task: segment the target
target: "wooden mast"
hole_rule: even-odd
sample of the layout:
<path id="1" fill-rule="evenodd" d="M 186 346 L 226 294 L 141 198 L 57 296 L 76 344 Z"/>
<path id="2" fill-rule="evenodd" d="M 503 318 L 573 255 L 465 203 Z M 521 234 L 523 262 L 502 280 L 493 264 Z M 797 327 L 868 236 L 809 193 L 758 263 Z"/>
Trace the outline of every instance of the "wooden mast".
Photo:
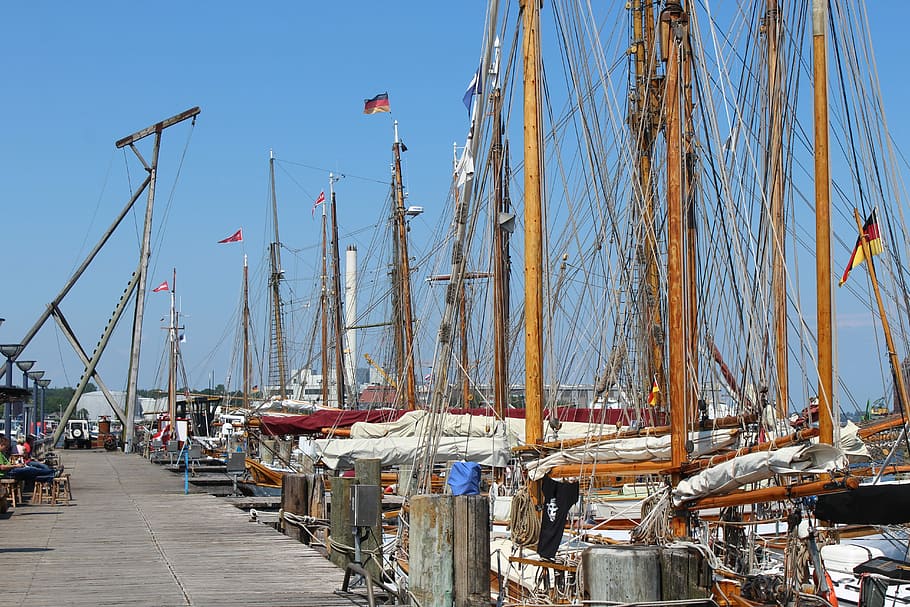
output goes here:
<path id="1" fill-rule="evenodd" d="M 343 345 L 344 329 L 342 318 L 342 305 L 340 281 L 340 266 L 336 199 L 334 189 L 334 183 L 337 179 L 331 173 L 329 177 L 330 187 L 331 220 L 332 240 L 334 305 L 333 309 L 335 354 L 335 375 L 337 406 L 340 410 L 344 408 L 345 394 L 344 359 L 344 349 Z"/>
<path id="2" fill-rule="evenodd" d="M 523 42 L 524 97 L 523 112 L 524 123 L 525 265 L 525 336 L 526 392 L 525 396 L 526 422 L 525 440 L 527 444 L 541 443 L 543 436 L 542 408 L 543 404 L 542 345 L 543 318 L 542 313 L 543 286 L 542 281 L 543 262 L 542 247 L 542 167 L 540 146 L 541 138 L 541 125 L 539 69 L 540 62 L 539 39 L 539 5 L 537 0 L 520 0 L 523 24 Z"/>
<path id="3" fill-rule="evenodd" d="M 664 366 L 664 326 L 661 311 L 659 256 L 655 223 L 655 201 L 651 178 L 653 149 L 658 123 L 655 112 L 657 104 L 657 77 L 655 70 L 653 3 L 641 0 L 633 0 L 632 15 L 637 112 L 631 126 L 637 142 L 638 164 L 638 185 L 643 203 L 645 292 L 642 303 L 644 312 L 643 329 L 644 340 L 648 348 L 648 365 L 644 382 L 646 393 L 650 393 L 654 382 L 664 390 L 665 385 Z M 660 404 L 660 393 L 652 402 L 655 407 Z"/>
<path id="4" fill-rule="evenodd" d="M 828 117 L 826 29 L 828 16 L 828 0 L 813 0 L 812 7 L 813 37 L 815 176 L 817 328 L 819 382 L 818 405 L 820 443 L 833 444 L 833 427 L 834 385 L 832 332 L 833 322 L 831 285 L 830 210 L 829 126 Z"/>
<path id="5" fill-rule="evenodd" d="M 170 429 L 170 435 L 169 440 L 176 440 L 177 434 L 176 417 L 177 347 L 177 318 L 175 293 L 176 289 L 176 270 L 174 267 L 172 277 L 172 281 L 170 291 L 170 308 L 168 333 L 169 345 L 168 386 L 168 409 Z"/>
<path id="6" fill-rule="evenodd" d="M 493 335 L 494 356 L 493 391 L 494 410 L 496 417 L 501 418 L 508 404 L 509 393 L 508 382 L 508 270 L 507 262 L 508 250 L 508 230 L 502 225 L 503 219 L 508 217 L 509 209 L 508 197 L 504 195 L 502 126 L 501 117 L 501 90 L 497 87 L 492 94 L 493 116 L 493 139 L 491 153 L 494 203 L 492 207 L 493 245 Z"/>
<path id="7" fill-rule="evenodd" d="M 270 285 L 272 293 L 273 315 L 272 323 L 274 332 L 276 364 L 278 372 L 279 394 L 282 401 L 286 400 L 286 374 L 285 363 L 282 309 L 280 297 L 280 282 L 284 276 L 281 269 L 277 203 L 277 197 L 275 187 L 274 156 L 271 150 L 269 162 L 271 199 L 273 215 L 274 239 L 270 246 L 271 273 L 270 280 Z"/>
<path id="8" fill-rule="evenodd" d="M 680 4 L 669 4 L 660 15 L 664 26 L 664 39 L 666 46 L 665 96 L 665 133 L 667 149 L 667 205 L 668 251 L 667 257 L 669 386 L 670 423 L 674 431 L 671 435 L 671 462 L 674 467 L 681 465 L 685 458 L 685 422 L 687 391 L 689 384 L 687 357 L 685 302 L 686 293 L 685 266 L 684 202 L 682 176 L 683 151 L 680 90 L 683 46 L 680 24 L 686 17 Z"/>
<path id="9" fill-rule="evenodd" d="M 328 379 L 329 375 L 329 308 L 327 262 L 327 226 L 326 205 L 323 200 L 322 207 L 322 268 L 320 305 L 321 321 L 321 347 L 322 402 L 323 406 L 327 406 L 329 399 Z"/>
<path id="10" fill-rule="evenodd" d="M 698 352 L 698 309 L 697 270 L 696 187 L 696 148 L 694 144 L 694 136 L 692 86 L 692 65 L 687 12 L 685 13 L 686 1 L 682 0 L 683 13 L 680 19 L 680 29 L 683 37 L 681 41 L 681 72 L 682 98 L 681 113 L 683 157 L 682 195 L 685 217 L 686 292 L 684 306 L 687 324 L 685 333 L 686 347 L 686 364 L 689 371 L 686 392 L 687 406 L 685 412 L 683 434 L 688 426 L 688 421 L 696 418 L 699 397 Z"/>
<path id="11" fill-rule="evenodd" d="M 250 404 L 250 386 L 251 364 L 249 353 L 249 323 L 250 317 L 248 287 L 248 266 L 247 255 L 244 253 L 243 272 L 243 309 L 242 316 L 243 350 L 243 405 L 244 409 L 249 410 Z"/>
<path id="12" fill-rule="evenodd" d="M 404 197 L 400 155 L 401 147 L 398 132 L 398 122 L 394 120 L 394 141 L 393 145 L 395 180 L 396 211 L 395 218 L 398 231 L 398 247 L 399 253 L 398 266 L 401 293 L 400 300 L 402 310 L 404 359 L 403 377 L 399 384 L 405 386 L 406 409 L 412 410 L 416 407 L 416 390 L 414 370 L 414 350 L 412 304 L 411 299 L 408 248 L 407 243 L 407 227 L 405 216 Z"/>
<path id="13" fill-rule="evenodd" d="M 780 44 L 781 38 L 779 0 L 768 0 L 764 26 L 767 43 L 769 103 L 768 110 L 766 185 L 768 193 L 771 224 L 772 295 L 775 357 L 777 394 L 776 392 L 777 418 L 786 420 L 789 400 L 787 315 L 787 306 L 785 282 L 785 223 L 783 181 L 783 99 Z"/>

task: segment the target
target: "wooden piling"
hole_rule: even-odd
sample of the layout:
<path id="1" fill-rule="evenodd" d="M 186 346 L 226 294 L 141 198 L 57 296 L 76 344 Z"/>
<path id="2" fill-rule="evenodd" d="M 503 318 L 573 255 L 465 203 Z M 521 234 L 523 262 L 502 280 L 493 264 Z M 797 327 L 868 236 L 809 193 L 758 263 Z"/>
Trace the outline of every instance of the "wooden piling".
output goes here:
<path id="1" fill-rule="evenodd" d="M 286 474 L 282 478 L 281 510 L 299 516 L 309 515 L 310 490 L 311 482 L 307 475 L 299 474 Z M 285 534 L 304 543 L 309 543 L 309 535 L 298 526 L 282 521 L 282 528 Z"/>
<path id="2" fill-rule="evenodd" d="M 380 523 L 371 528 L 369 533 L 365 533 L 361 542 L 362 560 L 366 569 L 377 581 L 381 573 L 381 550 L 382 528 Z M 355 464 L 355 475 L 359 484 L 381 486 L 381 459 L 356 459 Z M 382 495 L 380 490 L 378 503 L 376 505 L 377 512 L 381 512 L 382 505 L 381 503 Z M 374 553 L 377 557 L 373 559 L 368 558 L 369 553 Z"/>
<path id="3" fill-rule="evenodd" d="M 487 607 L 490 603 L 490 532 L 489 499 L 481 495 L 461 495 L 454 497 L 454 528 L 456 532 L 453 539 L 454 558 L 453 563 L 454 603 L 455 607 Z"/>
<path id="4" fill-rule="evenodd" d="M 351 486 L 357 483 L 356 478 L 333 477 L 331 484 L 331 497 L 330 518 L 331 526 L 330 559 L 337 567 L 344 568 L 353 560 L 353 544 L 351 498 Z"/>
<path id="5" fill-rule="evenodd" d="M 451 607 L 453 599 L 453 549 L 454 527 L 453 500 L 452 496 L 438 495 L 419 495 L 412 498 L 410 512 L 409 555 L 409 588 L 417 603 L 422 607 Z"/>

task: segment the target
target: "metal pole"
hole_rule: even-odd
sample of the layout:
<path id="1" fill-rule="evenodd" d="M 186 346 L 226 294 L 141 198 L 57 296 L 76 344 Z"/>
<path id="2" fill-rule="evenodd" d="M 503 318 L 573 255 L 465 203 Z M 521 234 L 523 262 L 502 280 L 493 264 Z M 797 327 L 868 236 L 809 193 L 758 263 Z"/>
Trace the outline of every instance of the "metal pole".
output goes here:
<path id="1" fill-rule="evenodd" d="M 12 410 L 12 401 L 7 401 L 5 405 L 4 420 L 4 429 L 6 436 L 11 438 Z M 13 363 L 12 358 L 7 358 L 6 369 L 6 387 L 11 388 L 12 386 L 12 375 L 13 371 L 12 369 Z"/>

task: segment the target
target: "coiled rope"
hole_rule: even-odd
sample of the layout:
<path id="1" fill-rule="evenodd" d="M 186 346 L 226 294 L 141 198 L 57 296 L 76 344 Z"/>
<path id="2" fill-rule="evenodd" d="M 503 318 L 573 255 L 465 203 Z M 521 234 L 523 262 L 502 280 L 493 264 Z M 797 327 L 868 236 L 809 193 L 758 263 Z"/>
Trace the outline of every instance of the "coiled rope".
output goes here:
<path id="1" fill-rule="evenodd" d="M 510 520 L 510 531 L 511 541 L 518 546 L 530 546 L 538 544 L 540 529 L 540 519 L 527 488 L 521 487 L 512 498 Z"/>

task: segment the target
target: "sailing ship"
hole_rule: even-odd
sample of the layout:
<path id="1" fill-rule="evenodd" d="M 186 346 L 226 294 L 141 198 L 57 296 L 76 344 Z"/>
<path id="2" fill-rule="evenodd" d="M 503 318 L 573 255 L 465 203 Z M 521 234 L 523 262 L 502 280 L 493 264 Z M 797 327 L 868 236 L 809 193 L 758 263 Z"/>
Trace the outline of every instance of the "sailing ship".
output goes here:
<path id="1" fill-rule="evenodd" d="M 858 489 L 863 472 L 850 465 L 867 458 L 859 441 L 903 425 L 901 415 L 861 430 L 838 423 L 845 396 L 835 375 L 831 211 L 845 206 L 831 195 L 852 188 L 866 214 L 876 208 L 888 234 L 900 234 L 893 184 L 881 174 L 892 158 L 867 54 L 836 55 L 837 79 L 829 85 L 828 41 L 869 48 L 862 3 L 815 1 L 811 8 L 766 0 L 719 14 L 693 2 L 635 2 L 623 6 L 551 5 L 569 92 L 554 96 L 555 70 L 538 55 L 542 30 L 538 2 L 520 2 L 518 15 L 502 14 L 492 1 L 469 136 L 462 164 L 451 239 L 451 271 L 437 343 L 430 400 L 415 432 L 423 446 L 413 457 L 416 494 L 431 492 L 430 475 L 442 450 L 452 380 L 454 334 L 480 209 L 488 204 L 494 268 L 502 263 L 503 183 L 512 180 L 499 116 L 522 115 L 524 238 L 524 438 L 508 458 L 514 484 L 528 484 L 512 501 L 537 501 L 540 481 L 549 486 L 544 510 L 512 508 L 511 539 L 493 542 L 499 590 L 508 602 L 650 601 L 712 597 L 723 605 L 836 599 L 819 546 L 844 530 L 815 516 L 814 499 Z M 555 388 L 580 368 L 605 388 L 620 385 L 642 410 L 666 410 L 667 427 L 589 425 L 581 440 L 543 440 L 562 427 Z M 548 500 L 573 485 L 583 496 L 556 551 L 544 555 L 536 532 L 524 533 L 539 516 L 555 516 L 564 506 Z M 615 525 L 589 508 L 627 479 L 635 481 L 626 497 L 638 497 L 639 511 Z M 887 268 L 897 281 L 873 318 L 884 324 L 890 309 L 903 309 L 900 241 L 896 241 Z M 806 323 L 799 270 L 807 251 L 816 265 L 816 327 Z M 873 267 L 872 232 L 859 221 L 841 237 Z M 830 128 L 844 139 L 846 181 L 830 179 Z M 900 412 L 905 402 L 898 346 L 887 336 L 889 359 L 884 375 L 895 382 Z M 799 82 L 812 80 L 812 142 L 800 127 Z M 707 402 L 716 386 L 725 394 L 732 417 L 721 417 L 719 402 Z M 667 563 L 688 563 L 680 584 L 670 584 Z M 816 219 L 815 242 L 801 238 L 806 214 Z M 602 24 L 630 24 L 629 31 L 610 40 Z M 589 356 L 572 356 L 558 344 L 581 342 Z M 799 41 L 811 30 L 811 62 L 801 53 Z M 473 166 L 483 166 L 493 192 L 473 177 Z M 791 411 L 809 410 L 797 429 L 790 426 Z M 521 111 L 503 103 L 506 92 L 523 101 Z M 520 55 L 525 87 L 513 87 Z M 490 365 L 504 371 L 501 352 L 494 349 Z M 517 40 L 514 47 L 497 53 L 499 40 Z M 613 66 L 629 65 L 629 78 L 619 78 Z M 803 162 L 815 166 L 808 178 L 798 174 Z M 482 140 L 487 143 L 488 161 L 479 162 Z M 503 297 L 494 290 L 494 306 L 501 313 Z M 511 383 L 498 374 L 492 382 L 502 388 Z M 555 176 L 543 178 L 550 163 L 558 167 Z M 790 384 L 799 366 L 800 390 Z M 620 548 L 591 548 L 620 540 Z M 468 438 L 460 457 L 479 439 Z M 500 408 L 491 420 L 506 419 Z M 815 418 L 807 404 L 815 397 Z M 808 183 L 813 196 L 800 194 Z M 746 51 L 733 52 L 744 39 Z"/>

